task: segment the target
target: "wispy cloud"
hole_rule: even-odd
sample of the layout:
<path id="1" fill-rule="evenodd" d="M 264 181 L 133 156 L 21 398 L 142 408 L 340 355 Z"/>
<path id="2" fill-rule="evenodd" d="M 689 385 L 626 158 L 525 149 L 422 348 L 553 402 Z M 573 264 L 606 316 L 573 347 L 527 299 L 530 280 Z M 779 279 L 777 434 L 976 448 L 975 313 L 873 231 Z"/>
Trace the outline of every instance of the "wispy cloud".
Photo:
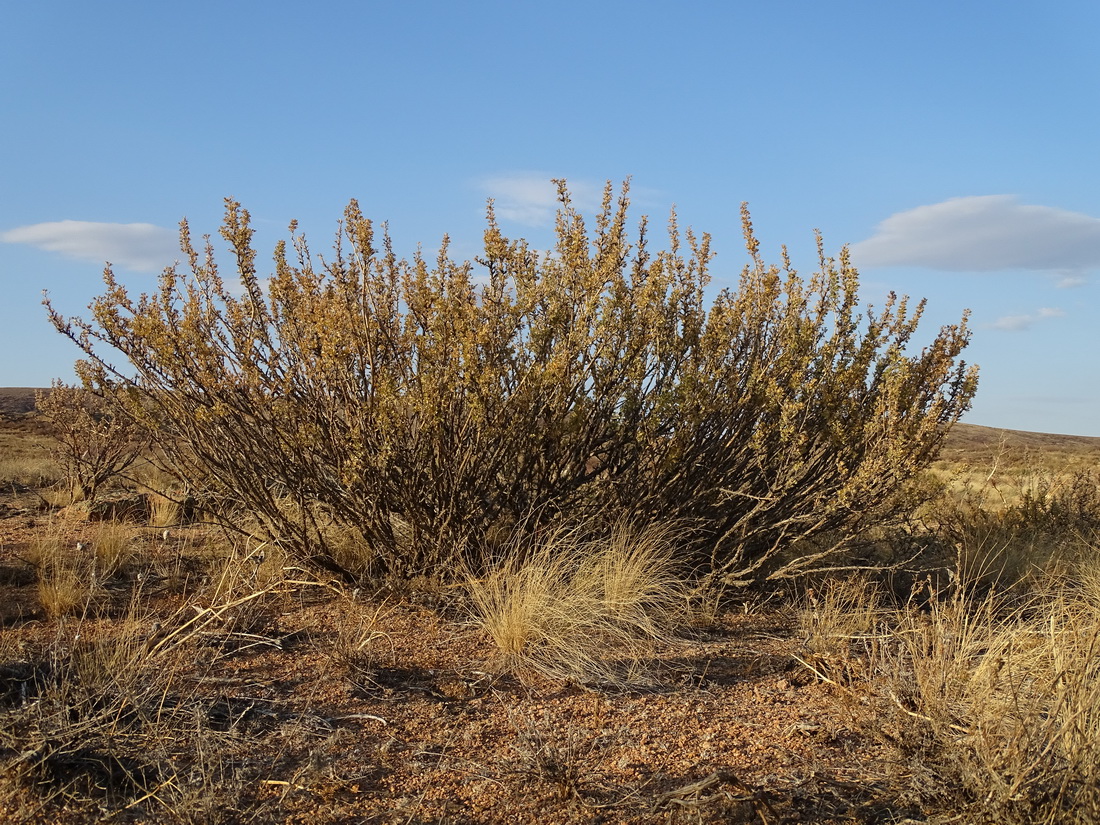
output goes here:
<path id="1" fill-rule="evenodd" d="M 480 187 L 488 196 L 494 199 L 496 212 L 499 218 L 529 226 L 545 226 L 553 222 L 558 208 L 557 189 L 551 179 L 563 176 L 537 172 L 519 172 L 488 177 L 480 181 Z M 568 183 L 570 195 L 575 206 L 582 211 L 591 211 L 599 207 L 604 185 L 585 181 L 569 179 Z"/>
<path id="2" fill-rule="evenodd" d="M 1036 323 L 1043 320 L 1065 316 L 1065 312 L 1056 308 L 1041 308 L 1034 313 L 1029 314 L 1006 316 L 1000 318 L 988 325 L 992 329 L 1015 332 L 1022 331 L 1029 329 Z"/>
<path id="3" fill-rule="evenodd" d="M 105 262 L 139 272 L 158 272 L 180 257 L 177 234 L 171 230 L 147 223 L 122 224 L 67 220 L 23 226 L 0 233 L 0 242 L 25 244 L 73 258 L 91 261 L 101 264 Z"/>
<path id="4" fill-rule="evenodd" d="M 980 271 L 1027 270 L 1046 271 L 1063 276 L 1062 286 L 1076 285 L 1082 271 L 1100 267 L 1100 218 L 1051 207 L 1021 204 L 1014 195 L 988 195 L 956 198 L 894 214 L 880 223 L 872 237 L 854 245 L 851 250 L 853 261 L 861 267 L 907 265 L 954 271 Z"/>

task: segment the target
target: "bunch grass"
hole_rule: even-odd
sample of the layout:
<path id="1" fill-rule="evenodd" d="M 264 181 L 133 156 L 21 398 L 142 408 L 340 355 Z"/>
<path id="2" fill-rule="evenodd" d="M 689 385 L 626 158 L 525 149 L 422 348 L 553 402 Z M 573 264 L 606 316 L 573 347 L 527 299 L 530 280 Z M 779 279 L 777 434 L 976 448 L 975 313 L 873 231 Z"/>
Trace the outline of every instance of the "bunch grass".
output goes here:
<path id="1" fill-rule="evenodd" d="M 851 705 L 869 733 L 895 748 L 897 779 L 905 787 L 901 798 L 921 807 L 954 808 L 979 823 L 1090 823 L 1100 815 L 1100 633 L 1095 562 L 1064 576 L 1050 573 L 1026 592 L 994 589 L 958 580 L 945 590 L 888 613 L 865 647 L 858 677 L 842 685 L 848 697 L 863 697 Z"/>
<path id="2" fill-rule="evenodd" d="M 670 640 L 673 628 L 684 621 L 689 592 L 677 565 L 673 531 L 666 527 L 635 527 L 621 522 L 603 535 L 592 535 L 592 526 L 556 528 L 531 548 L 522 537 L 511 545 L 497 566 L 486 576 L 466 579 L 474 616 L 498 649 L 505 668 L 519 672 L 530 670 L 558 679 L 615 685 L 645 680 L 647 660 L 657 643 Z"/>

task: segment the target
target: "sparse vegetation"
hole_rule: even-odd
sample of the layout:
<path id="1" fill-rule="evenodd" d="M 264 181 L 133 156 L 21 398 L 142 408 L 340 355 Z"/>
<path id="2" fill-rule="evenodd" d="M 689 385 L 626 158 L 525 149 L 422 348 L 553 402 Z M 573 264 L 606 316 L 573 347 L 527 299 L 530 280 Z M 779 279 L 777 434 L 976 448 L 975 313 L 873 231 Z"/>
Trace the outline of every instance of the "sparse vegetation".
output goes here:
<path id="1" fill-rule="evenodd" d="M 208 665 L 195 670 L 194 647 L 225 606 L 220 605 L 195 620 L 180 612 L 167 619 L 165 630 L 135 602 L 107 633 L 86 618 L 59 620 L 54 637 L 36 657 L 14 669 L 7 659 L 0 716 L 0 802 L 8 822 L 33 822 L 76 814 L 75 822 L 108 815 L 129 821 L 229 823 L 260 814 L 269 802 L 256 794 L 257 767 L 248 765 L 245 730 L 253 741 L 264 736 L 250 726 L 247 707 L 235 711 L 228 701 L 201 695 L 196 688 L 205 678 L 216 678 Z"/>
<path id="2" fill-rule="evenodd" d="M 879 631 L 862 663 L 866 676 L 851 689 L 867 689 L 870 702 L 861 708 L 866 729 L 896 749 L 899 780 L 915 803 L 924 806 L 947 803 L 971 810 L 969 821 L 996 823 L 1091 823 L 1100 818 L 1097 767 L 1100 763 L 1100 697 L 1096 669 L 1100 643 L 1094 595 L 1077 585 L 1049 584 L 1053 589 L 1020 602 L 993 594 L 973 599 L 964 586 L 943 597 L 933 594 L 926 611 L 909 606 L 897 612 L 887 628 Z"/>
<path id="3" fill-rule="evenodd" d="M 975 374 L 960 361 L 967 325 L 945 327 L 919 354 L 905 354 L 921 316 L 902 300 L 859 313 L 855 274 L 843 253 L 809 278 L 764 264 L 745 214 L 750 261 L 738 289 L 703 305 L 711 242 L 671 226 L 667 251 L 648 252 L 644 224 L 628 239 L 626 195 L 610 191 L 591 231 L 573 208 L 563 184 L 556 250 L 546 257 L 502 236 L 490 213 L 482 269 L 448 259 L 399 261 L 352 204 L 336 254 L 321 264 L 300 235 L 277 251 L 275 276 L 259 282 L 247 213 L 230 203 L 223 234 L 233 248 L 244 294 L 220 281 L 214 254 L 197 255 L 183 227 L 189 274 L 165 273 L 159 293 L 133 301 L 111 275 L 89 323 L 51 318 L 89 354 L 73 404 L 104 403 L 84 424 L 114 420 L 150 433 L 153 443 L 124 481 L 146 505 L 137 523 L 119 510 L 51 506 L 50 473 L 12 472 L 0 500 L 0 819 L 16 822 L 537 822 L 1090 823 L 1100 819 L 1099 442 L 951 427 L 973 396 Z M 24 460 L 37 432 L 0 431 L 0 462 Z M 80 491 L 100 499 L 105 477 Z M 126 364 L 98 360 L 113 349 Z"/>
<path id="4" fill-rule="evenodd" d="M 54 618 L 72 614 L 81 615 L 93 609 L 97 601 L 102 601 L 107 586 L 115 584 L 137 554 L 138 532 L 128 524 L 116 522 L 100 522 L 92 529 L 84 531 L 79 539 L 74 540 L 69 529 L 59 523 L 52 523 L 37 529 L 24 558 L 36 570 L 40 603 L 47 616 Z"/>
<path id="5" fill-rule="evenodd" d="M 688 590 L 677 562 L 688 526 L 597 520 L 494 537 L 492 565 L 452 585 L 429 580 L 376 590 L 317 575 L 276 543 L 233 540 L 209 525 L 149 526 L 57 516 L 25 528 L 26 515 L 0 519 L 0 584 L 9 603 L 29 596 L 36 610 L 0 627 L 0 817 L 13 822 L 275 822 L 342 817 L 354 821 L 682 821 L 1089 823 L 1097 818 L 1097 579 L 1086 468 L 1078 466 L 1043 489 L 1081 505 L 1017 506 L 1029 499 L 943 483 L 911 499 L 941 496 L 913 521 L 907 545 L 928 548 L 905 572 L 817 573 L 788 588 L 744 591 L 745 603 Z M 981 573 L 983 531 L 957 529 L 968 522 L 994 532 L 1030 572 L 1019 578 Z M 1030 559 L 1011 542 L 1035 529 L 1060 551 Z M 32 492 L 11 488 L 4 506 L 40 501 Z M 694 613 L 701 599 L 710 608 L 706 622 Z M 42 596 L 42 581 L 56 582 L 55 595 Z"/>
<path id="6" fill-rule="evenodd" d="M 0 484 L 9 485 L 13 484 L 33 488 L 43 488 L 54 484 L 62 479 L 62 474 L 59 467 L 52 459 L 45 457 L 22 457 L 5 459 L 0 464 Z"/>

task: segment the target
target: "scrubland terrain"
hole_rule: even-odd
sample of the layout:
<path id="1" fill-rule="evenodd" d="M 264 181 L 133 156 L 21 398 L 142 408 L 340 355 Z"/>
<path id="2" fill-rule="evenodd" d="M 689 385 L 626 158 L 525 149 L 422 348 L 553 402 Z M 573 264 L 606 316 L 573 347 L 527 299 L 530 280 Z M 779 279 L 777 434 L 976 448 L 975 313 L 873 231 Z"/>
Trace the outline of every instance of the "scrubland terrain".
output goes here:
<path id="1" fill-rule="evenodd" d="M 66 501 L 64 480 L 47 453 L 48 438 L 18 392 L 6 392 L 0 451 L 0 815 L 4 822 L 432 822 L 816 822 L 1095 822 L 1100 815 L 1100 571 L 1095 560 L 1100 514 L 1100 440 L 957 426 L 936 464 L 919 479 L 908 531 L 882 536 L 845 570 L 715 595 L 693 591 L 648 555 L 675 538 L 661 532 L 625 532 L 599 548 L 565 533 L 531 563 L 458 585 L 425 580 L 356 585 L 301 565 L 267 542 L 243 540 L 180 510 L 155 474 L 137 465 L 102 495 L 103 507 Z M 612 579 L 621 594 L 608 614 Z"/>
<path id="2" fill-rule="evenodd" d="M 765 261 L 746 205 L 740 211 L 746 261 L 735 289 L 711 290 L 712 237 L 668 221 L 663 250 L 651 243 L 648 220 L 630 218 L 629 181 L 605 187 L 599 210 L 586 218 L 560 180 L 554 243 L 545 253 L 503 233 L 489 204 L 481 256 L 398 256 L 387 232 L 349 201 L 330 254 L 316 256 L 294 221 L 270 257 L 256 249 L 249 211 L 228 198 L 219 234 L 228 258 L 180 224 L 181 265 L 163 272 L 155 292 L 132 296 L 109 267 L 87 317 L 65 317 L 45 298 L 49 322 L 81 352 L 78 387 L 56 382 L 35 400 L 35 419 L 12 410 L 3 445 L 0 808 L 12 822 L 818 822 L 1088 823 L 1100 820 L 1100 724 L 1097 446 L 1094 441 L 956 428 L 978 391 L 978 368 L 963 357 L 971 336 L 968 311 L 914 348 L 926 302 L 892 294 L 879 307 L 863 306 L 848 250 L 829 257 L 819 236 L 817 262 L 802 275 L 784 250 L 777 264 Z"/>

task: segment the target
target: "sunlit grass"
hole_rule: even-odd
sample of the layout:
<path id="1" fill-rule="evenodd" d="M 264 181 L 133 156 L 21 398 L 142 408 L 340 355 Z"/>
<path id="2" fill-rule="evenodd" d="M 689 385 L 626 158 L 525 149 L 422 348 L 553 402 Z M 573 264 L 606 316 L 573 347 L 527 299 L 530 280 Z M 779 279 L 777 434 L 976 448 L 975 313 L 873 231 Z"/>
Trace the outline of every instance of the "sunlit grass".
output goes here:
<path id="1" fill-rule="evenodd" d="M 581 529 L 562 528 L 529 547 L 517 539 L 499 564 L 486 577 L 469 579 L 467 584 L 476 618 L 502 655 L 506 667 L 520 671 L 528 668 L 557 678 L 616 683 L 637 678 L 654 643 L 668 638 L 670 629 L 685 617 L 686 587 L 676 568 L 673 535 L 666 527 L 633 528 L 622 523 L 600 538 L 591 538 Z"/>

